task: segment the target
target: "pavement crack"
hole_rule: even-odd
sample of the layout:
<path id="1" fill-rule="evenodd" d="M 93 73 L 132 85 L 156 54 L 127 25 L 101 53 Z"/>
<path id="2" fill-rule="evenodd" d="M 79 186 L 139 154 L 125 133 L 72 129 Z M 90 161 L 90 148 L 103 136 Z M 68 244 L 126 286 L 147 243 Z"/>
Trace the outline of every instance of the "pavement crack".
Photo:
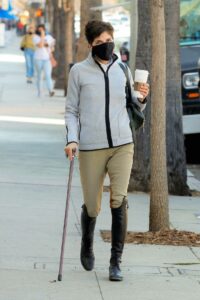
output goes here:
<path id="1" fill-rule="evenodd" d="M 168 274 L 173 277 L 174 277 L 173 271 L 172 273 L 170 269 L 170 268 L 167 267 L 166 269 Z"/>
<path id="2" fill-rule="evenodd" d="M 48 186 L 57 187 L 66 187 L 66 185 L 59 184 L 55 184 L 41 183 L 36 183 L 20 182 L 14 182 L 0 181 L 0 184 L 16 185 L 20 185 L 33 186 L 46 186 L 50 187 Z"/>
<path id="3" fill-rule="evenodd" d="M 66 184 L 61 184 L 45 183 L 39 183 L 35 182 L 37 183 L 25 182 L 5 181 L 0 181 L 0 184 L 16 185 L 32 186 L 42 186 L 53 187 L 64 188 L 62 187 L 66 188 Z M 80 186 L 78 185 L 73 185 L 72 183 L 72 187 L 75 188 L 80 188 Z"/>
<path id="4" fill-rule="evenodd" d="M 184 270 L 178 269 L 177 270 L 177 271 L 179 275 L 183 275 L 184 274 Z"/>
<path id="5" fill-rule="evenodd" d="M 71 201 L 73 210 L 75 215 L 75 217 L 77 221 L 77 225 L 81 226 L 80 225 L 80 220 L 78 215 L 77 210 L 75 206 L 75 204 L 73 200 L 73 198 Z M 78 230 L 79 234 L 80 234 L 80 230 Z M 75 227 L 78 229 L 77 226 Z"/>
<path id="6" fill-rule="evenodd" d="M 189 247 L 189 248 L 192 253 L 197 259 L 199 261 L 200 261 L 200 257 L 195 253 L 192 247 Z"/>
<path id="7" fill-rule="evenodd" d="M 96 271 L 94 272 L 95 274 L 96 280 L 98 285 L 101 297 L 102 300 L 105 300 L 103 296 L 103 294 L 100 284 Z"/>
<path id="8" fill-rule="evenodd" d="M 75 223 L 75 227 L 79 235 L 80 236 L 81 236 L 81 232 L 80 223 Z"/>

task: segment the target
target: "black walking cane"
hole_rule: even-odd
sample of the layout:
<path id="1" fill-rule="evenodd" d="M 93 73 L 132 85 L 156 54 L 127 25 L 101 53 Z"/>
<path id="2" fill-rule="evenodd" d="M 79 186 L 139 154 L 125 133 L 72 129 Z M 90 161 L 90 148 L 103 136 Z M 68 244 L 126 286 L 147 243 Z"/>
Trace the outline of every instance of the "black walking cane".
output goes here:
<path id="1" fill-rule="evenodd" d="M 66 202 L 65 212 L 64 221 L 63 230 L 62 241 L 60 257 L 59 271 L 58 276 L 58 281 L 62 281 L 63 262 L 64 258 L 64 251 L 66 238 L 67 224 L 68 212 L 69 208 L 69 204 L 71 188 L 72 177 L 73 173 L 74 165 L 74 151 L 73 154 L 72 159 L 70 162 L 69 176 L 68 181 L 67 193 Z"/>

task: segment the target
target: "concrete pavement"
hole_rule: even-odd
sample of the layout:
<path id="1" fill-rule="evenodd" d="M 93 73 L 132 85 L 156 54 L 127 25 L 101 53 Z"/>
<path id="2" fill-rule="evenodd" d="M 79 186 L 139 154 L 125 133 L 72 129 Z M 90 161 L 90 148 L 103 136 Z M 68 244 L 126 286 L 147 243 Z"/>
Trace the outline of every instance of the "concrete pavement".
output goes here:
<path id="1" fill-rule="evenodd" d="M 62 96 L 62 91 L 56 91 L 56 96 L 50 99 L 45 91 L 41 98 L 37 98 L 35 86 L 25 84 L 24 66 L 22 53 L 18 50 L 19 40 L 13 33 L 13 38 L 9 39 L 6 48 L 0 50 L 0 226 L 0 300 L 80 300 L 85 299 L 90 300 L 132 300 L 195 300 L 199 299 L 200 287 L 200 247 L 186 247 L 143 245 L 125 245 L 122 267 L 125 281 L 118 283 L 112 283 L 108 281 L 108 270 L 110 251 L 110 244 L 103 242 L 100 236 L 100 229 L 110 229 L 111 221 L 109 207 L 108 193 L 103 193 L 102 210 L 98 218 L 95 234 L 95 245 L 96 265 L 94 271 L 90 272 L 83 271 L 79 261 L 80 241 L 80 224 L 79 219 L 82 201 L 82 196 L 77 161 L 76 162 L 72 185 L 72 193 L 69 213 L 68 232 L 65 253 L 63 282 L 56 282 L 58 271 L 67 182 L 69 164 L 66 160 L 63 151 L 63 146 L 65 142 L 65 130 L 62 124 L 65 100 Z M 200 197 L 180 197 L 170 196 L 170 222 L 172 228 L 199 232 L 200 224 Z M 149 195 L 141 193 L 129 193 L 129 225 L 128 230 L 139 231 L 148 231 Z M 189 186 L 200 190 L 199 182 L 188 172 Z"/>

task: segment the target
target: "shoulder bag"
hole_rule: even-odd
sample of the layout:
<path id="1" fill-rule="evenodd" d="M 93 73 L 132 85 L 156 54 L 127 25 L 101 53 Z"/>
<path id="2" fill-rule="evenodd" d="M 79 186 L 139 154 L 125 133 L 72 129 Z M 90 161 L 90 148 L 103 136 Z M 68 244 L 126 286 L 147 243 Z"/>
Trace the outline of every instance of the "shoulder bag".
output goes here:
<path id="1" fill-rule="evenodd" d="M 144 126 L 145 117 L 139 106 L 136 102 L 135 103 L 132 96 L 130 80 L 128 72 L 128 67 L 122 63 L 119 63 L 119 65 L 123 71 L 126 77 L 126 106 L 130 121 L 130 125 L 132 132 L 133 132 L 143 126 Z"/>

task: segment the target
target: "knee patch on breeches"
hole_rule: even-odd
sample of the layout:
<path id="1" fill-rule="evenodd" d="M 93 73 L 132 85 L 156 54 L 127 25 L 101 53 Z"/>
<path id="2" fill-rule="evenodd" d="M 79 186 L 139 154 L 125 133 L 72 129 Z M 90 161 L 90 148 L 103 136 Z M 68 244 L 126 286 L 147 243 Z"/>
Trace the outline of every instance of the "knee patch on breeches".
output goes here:
<path id="1" fill-rule="evenodd" d="M 97 217 L 100 211 L 101 210 L 96 211 L 98 210 L 92 207 L 87 206 L 87 210 L 88 216 L 92 218 Z"/>
<path id="2" fill-rule="evenodd" d="M 110 208 L 118 208 L 124 203 L 122 202 L 126 202 L 127 203 L 127 207 L 128 207 L 128 202 L 127 197 L 123 196 L 121 196 L 114 198 L 110 199 Z"/>

